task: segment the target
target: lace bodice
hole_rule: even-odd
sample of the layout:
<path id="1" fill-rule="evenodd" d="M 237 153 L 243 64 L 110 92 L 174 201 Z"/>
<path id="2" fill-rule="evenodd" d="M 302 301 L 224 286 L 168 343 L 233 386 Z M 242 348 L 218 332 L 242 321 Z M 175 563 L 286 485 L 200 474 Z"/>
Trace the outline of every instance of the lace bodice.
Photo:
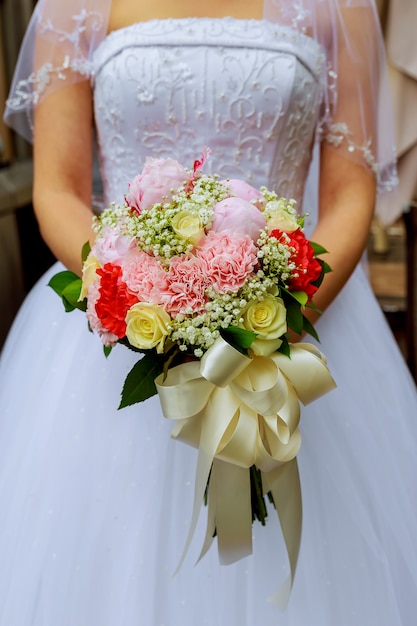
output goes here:
<path id="1" fill-rule="evenodd" d="M 140 23 L 110 33 L 94 53 L 93 85 L 100 163 L 107 201 L 121 200 L 128 181 L 140 170 L 146 155 L 175 158 L 191 168 L 204 144 L 213 150 L 206 170 L 216 172 L 223 176 L 244 178 L 255 185 L 264 184 L 284 195 L 302 199 L 322 97 L 321 77 L 323 62 L 322 50 L 315 41 L 295 31 L 266 21 L 200 18 L 188 18 Z"/>

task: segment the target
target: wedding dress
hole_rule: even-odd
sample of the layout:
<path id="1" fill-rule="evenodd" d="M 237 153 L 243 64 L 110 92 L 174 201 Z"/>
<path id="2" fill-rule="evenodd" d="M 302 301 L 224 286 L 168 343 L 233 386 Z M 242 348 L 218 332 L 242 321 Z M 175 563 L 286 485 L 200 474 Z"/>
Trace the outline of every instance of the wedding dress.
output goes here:
<path id="1" fill-rule="evenodd" d="M 170 438 L 171 424 L 162 416 L 158 398 L 117 411 L 123 381 L 137 357 L 119 344 L 106 359 L 99 338 L 89 332 L 82 312 L 65 313 L 60 300 L 46 284 L 61 267 L 58 263 L 34 287 L 17 316 L 2 354 L 0 392 L 0 626 L 333 626 L 414 626 L 417 604 L 417 397 L 414 385 L 361 266 L 317 325 L 322 349 L 338 388 L 301 410 L 302 445 L 299 457 L 303 504 L 302 542 L 295 580 L 287 609 L 282 611 L 267 600 L 289 574 L 285 548 L 273 509 L 264 527 L 255 521 L 253 554 L 232 565 L 220 565 L 216 545 L 196 564 L 204 535 L 206 510 L 203 505 L 196 534 L 181 569 L 174 575 L 188 531 L 192 506 L 196 459 L 195 449 Z M 320 45 L 304 34 L 268 21 L 188 18 L 135 24 L 109 34 L 94 52 L 92 73 L 99 159 L 105 202 L 122 201 L 129 180 L 140 170 L 147 155 L 174 158 L 190 168 L 206 144 L 212 151 L 204 170 L 243 179 L 256 186 L 264 184 L 295 200 L 309 213 L 308 230 L 315 221 L 315 208 L 306 183 L 320 106 L 320 78 L 324 61 Z"/>

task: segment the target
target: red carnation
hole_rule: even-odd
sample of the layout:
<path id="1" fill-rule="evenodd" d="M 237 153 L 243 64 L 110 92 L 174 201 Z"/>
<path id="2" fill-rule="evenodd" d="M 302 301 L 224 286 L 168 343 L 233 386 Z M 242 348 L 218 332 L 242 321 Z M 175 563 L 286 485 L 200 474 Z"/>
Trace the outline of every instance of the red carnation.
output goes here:
<path id="1" fill-rule="evenodd" d="M 288 288 L 293 291 L 304 291 L 308 297 L 308 302 L 310 302 L 318 287 L 312 284 L 319 278 L 322 272 L 322 266 L 315 257 L 314 248 L 305 236 L 301 229 L 296 229 L 295 231 L 287 233 L 280 230 L 273 230 L 270 235 L 281 241 L 284 244 L 290 247 L 294 250 L 289 260 L 294 263 L 296 268 L 288 282 Z"/>
<path id="2" fill-rule="evenodd" d="M 129 292 L 126 284 L 122 279 L 122 267 L 107 262 L 102 268 L 95 271 L 101 278 L 99 290 L 100 296 L 95 305 L 96 312 L 101 322 L 106 329 L 120 338 L 124 338 L 126 331 L 126 324 L 125 319 L 128 311 L 138 300 L 137 296 Z"/>

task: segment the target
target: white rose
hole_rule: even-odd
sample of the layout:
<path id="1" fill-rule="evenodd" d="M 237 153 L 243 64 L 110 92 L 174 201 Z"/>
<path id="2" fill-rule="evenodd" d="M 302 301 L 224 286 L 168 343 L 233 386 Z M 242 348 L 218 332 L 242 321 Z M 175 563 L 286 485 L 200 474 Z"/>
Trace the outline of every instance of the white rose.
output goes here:
<path id="1" fill-rule="evenodd" d="M 139 349 L 147 350 L 156 347 L 157 353 L 162 353 L 164 348 L 165 341 L 170 332 L 169 327 L 171 321 L 169 315 L 158 305 L 145 302 L 140 302 L 133 305 L 128 312 L 126 318 L 126 335 L 128 340 L 131 345 Z"/>

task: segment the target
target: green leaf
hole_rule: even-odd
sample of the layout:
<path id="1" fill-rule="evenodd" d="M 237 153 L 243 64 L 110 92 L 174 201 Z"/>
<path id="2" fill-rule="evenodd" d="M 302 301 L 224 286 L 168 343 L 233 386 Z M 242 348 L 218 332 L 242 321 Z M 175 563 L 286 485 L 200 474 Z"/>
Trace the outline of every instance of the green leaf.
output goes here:
<path id="1" fill-rule="evenodd" d="M 62 301 L 66 312 L 70 312 L 74 311 L 76 307 L 73 306 L 69 301 L 64 298 L 62 298 Z"/>
<path id="2" fill-rule="evenodd" d="M 66 301 L 73 307 L 81 310 L 86 311 L 87 304 L 86 299 L 79 301 L 82 285 L 82 279 L 78 278 L 71 283 L 63 290 L 62 294 L 62 298 Z"/>
<path id="3" fill-rule="evenodd" d="M 68 270 L 66 270 L 56 274 L 52 276 L 48 284 L 61 298 L 62 294 L 65 288 L 73 282 L 81 279 L 76 274 Z"/>
<path id="4" fill-rule="evenodd" d="M 125 380 L 122 391 L 120 404 L 118 408 L 119 409 L 141 402 L 156 394 L 157 390 L 154 381 L 157 376 L 163 372 L 164 363 L 166 359 L 166 355 L 159 355 L 154 351 L 145 354 L 145 356 L 136 363 L 130 371 Z"/>
<path id="5" fill-rule="evenodd" d="M 291 291 L 286 288 L 281 286 L 280 289 L 280 294 L 284 301 L 286 307 L 290 306 L 291 302 L 294 306 L 294 299 L 298 306 L 304 306 L 308 303 L 308 298 L 307 294 L 303 291 Z"/>
<path id="6" fill-rule="evenodd" d="M 68 270 L 66 270 L 53 275 L 48 284 L 61 298 L 63 302 L 66 311 L 70 312 L 76 309 L 84 311 L 86 310 L 86 299 L 80 301 L 78 300 L 81 292 L 82 284 L 81 278 L 74 273 Z"/>
<path id="7" fill-rule="evenodd" d="M 317 307 L 317 306 L 312 299 L 307 305 L 306 308 L 307 308 L 311 309 L 315 311 L 320 315 L 324 312 L 323 311 Z"/>
<path id="8" fill-rule="evenodd" d="M 316 257 L 317 256 L 326 253 L 328 253 L 328 250 L 326 249 L 321 245 L 315 242 L 311 241 L 310 242 L 310 243 L 314 251 Z"/>
<path id="9" fill-rule="evenodd" d="M 277 351 L 278 352 L 288 357 L 290 357 L 290 345 L 286 336 L 282 336 L 282 342 L 280 346 Z"/>
<path id="10" fill-rule="evenodd" d="M 296 300 L 298 301 L 301 306 L 305 306 L 308 302 L 308 298 L 307 294 L 303 291 L 288 291 L 289 295 Z"/>
<path id="11" fill-rule="evenodd" d="M 322 269 L 324 273 L 329 273 L 333 271 L 332 269 L 324 260 L 320 259 L 319 261 L 322 266 Z"/>
<path id="12" fill-rule="evenodd" d="M 243 348 L 244 350 L 248 349 L 256 338 L 257 337 L 257 333 L 235 326 L 229 326 L 229 327 L 220 331 L 221 336 L 231 345 L 237 349 Z"/>
<path id="13" fill-rule="evenodd" d="M 85 262 L 88 256 L 91 251 L 91 247 L 89 241 L 87 241 L 83 246 L 81 255 L 83 264 Z"/>
<path id="14" fill-rule="evenodd" d="M 139 349 L 131 345 L 126 336 L 124 337 L 119 339 L 118 342 L 119 343 L 125 346 L 130 349 L 130 350 L 138 353 L 142 353 L 144 354 L 148 353 L 149 350 Z"/>
<path id="15" fill-rule="evenodd" d="M 322 284 L 324 277 L 325 273 L 322 271 L 321 275 L 319 276 L 317 280 L 311 283 L 314 286 L 318 288 Z M 310 302 L 308 305 L 309 306 Z"/>
<path id="16" fill-rule="evenodd" d="M 287 311 L 287 323 L 289 328 L 293 330 L 297 334 L 301 334 L 303 330 L 303 315 L 301 311 L 300 305 L 298 301 L 289 299 L 286 303 Z"/>
<path id="17" fill-rule="evenodd" d="M 318 341 L 319 341 L 319 338 L 317 332 L 314 327 L 311 323 L 307 318 L 303 316 L 303 329 L 306 333 L 310 335 Z"/>

